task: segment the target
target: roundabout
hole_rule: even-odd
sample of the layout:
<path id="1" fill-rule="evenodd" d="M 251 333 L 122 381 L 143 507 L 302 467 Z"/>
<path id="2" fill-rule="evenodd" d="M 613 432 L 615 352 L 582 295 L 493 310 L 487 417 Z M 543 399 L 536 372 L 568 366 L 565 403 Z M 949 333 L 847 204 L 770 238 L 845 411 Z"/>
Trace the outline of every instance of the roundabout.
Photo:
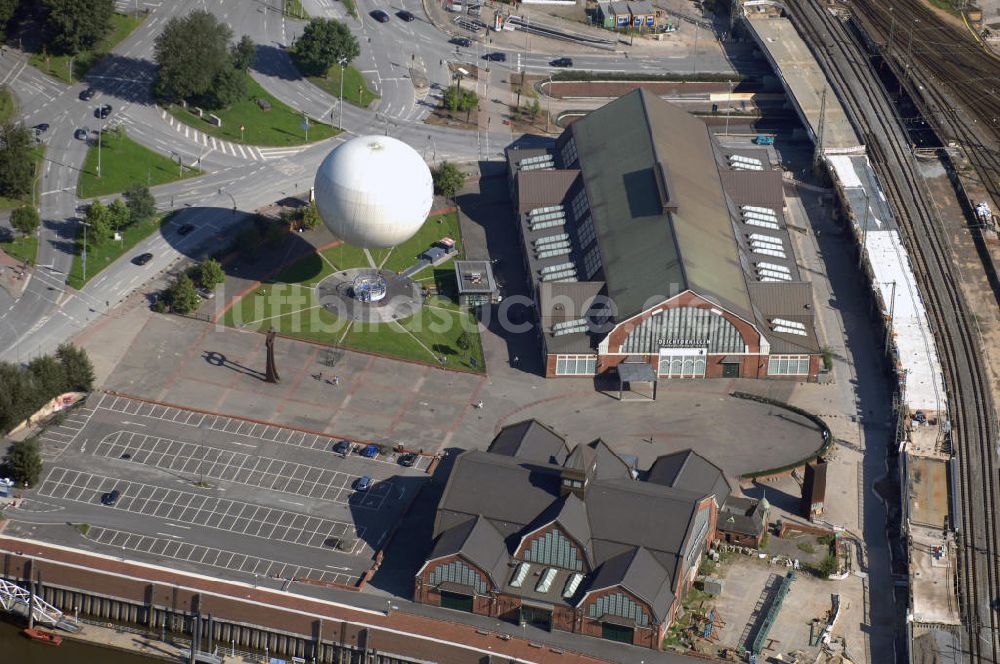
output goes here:
<path id="1" fill-rule="evenodd" d="M 331 273 L 316 286 L 317 301 L 325 310 L 339 318 L 366 323 L 386 323 L 408 319 L 419 313 L 423 303 L 420 287 L 412 280 L 389 271 L 369 268 L 353 268 Z"/>

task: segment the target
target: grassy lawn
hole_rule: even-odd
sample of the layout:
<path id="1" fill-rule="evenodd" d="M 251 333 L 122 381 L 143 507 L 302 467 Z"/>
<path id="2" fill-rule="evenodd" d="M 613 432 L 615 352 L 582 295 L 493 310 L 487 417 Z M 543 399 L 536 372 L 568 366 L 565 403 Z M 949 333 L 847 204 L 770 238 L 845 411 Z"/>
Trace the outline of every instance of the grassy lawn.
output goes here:
<path id="1" fill-rule="evenodd" d="M 308 19 L 309 17 L 307 13 L 302 6 L 300 0 L 284 0 L 284 15 L 301 19 Z"/>
<path id="2" fill-rule="evenodd" d="M 199 169 L 184 167 L 182 175 L 176 162 L 135 142 L 123 132 L 119 135 L 107 132 L 102 136 L 101 155 L 101 177 L 97 177 L 98 149 L 96 142 L 89 148 L 79 180 L 77 195 L 81 198 L 101 196 L 124 191 L 131 185 L 137 183 L 153 186 L 203 174 Z"/>
<path id="3" fill-rule="evenodd" d="M 344 81 L 343 92 L 345 101 L 359 107 L 366 108 L 379 96 L 367 87 L 368 86 L 362 74 L 353 65 L 348 65 L 344 71 Z M 332 96 L 338 99 L 340 94 L 341 70 L 340 65 L 334 65 L 328 71 L 326 77 L 316 76 L 306 77 L 309 81 Z"/>
<path id="4" fill-rule="evenodd" d="M 229 326 L 260 330 L 273 326 L 283 334 L 406 359 L 435 363 L 445 357 L 444 366 L 477 371 L 484 371 L 484 361 L 475 318 L 470 313 L 459 308 L 456 301 L 445 295 L 431 295 L 418 314 L 406 320 L 385 324 L 356 323 L 338 318 L 314 302 L 314 287 L 335 270 L 367 266 L 369 261 L 361 249 L 341 244 L 300 260 L 240 300 L 227 313 L 223 321 Z M 457 213 L 449 213 L 430 218 L 414 238 L 392 250 L 371 251 L 373 259 L 387 270 L 400 271 L 416 262 L 416 256 L 436 240 L 446 236 L 456 240 L 461 250 Z M 435 268 L 427 268 L 415 277 L 421 285 L 436 285 L 439 293 L 454 292 L 452 260 Z M 458 348 L 458 338 L 464 331 L 468 332 L 472 342 L 468 351 Z"/>
<path id="5" fill-rule="evenodd" d="M 45 144 L 37 144 L 30 153 L 35 164 L 35 183 L 36 189 L 39 184 L 42 173 L 42 164 L 44 160 L 45 148 Z M 13 208 L 32 204 L 32 194 L 30 191 L 19 198 L 11 198 L 0 196 L 0 208 L 5 209 Z"/>
<path id="6" fill-rule="evenodd" d="M 38 239 L 36 234 L 18 237 L 10 241 L 0 243 L 0 248 L 9 256 L 25 263 L 34 264 L 36 258 L 38 246 Z"/>
<path id="7" fill-rule="evenodd" d="M 74 83 L 82 79 L 93 65 L 122 41 L 137 27 L 143 22 L 144 16 L 125 15 L 116 13 L 111 18 L 111 29 L 105 38 L 101 40 L 93 50 L 80 53 L 72 57 L 66 55 L 54 56 L 43 53 L 32 54 L 29 59 L 29 64 L 46 73 L 69 84 Z"/>
<path id="8" fill-rule="evenodd" d="M 175 118 L 209 135 L 234 142 L 262 146 L 285 146 L 305 144 L 305 133 L 301 127 L 302 114 L 291 108 L 268 93 L 248 74 L 247 96 L 227 109 L 216 113 L 222 120 L 222 127 L 218 127 L 198 117 L 191 112 L 178 106 L 172 106 L 168 110 Z M 317 142 L 335 135 L 340 132 L 330 125 L 311 119 L 308 132 L 309 142 Z M 256 104 L 256 99 L 264 99 L 271 107 L 266 112 Z M 240 126 L 246 127 L 241 137 Z"/>
<path id="9" fill-rule="evenodd" d="M 78 238 L 76 249 L 67 282 L 71 287 L 79 289 L 115 260 L 132 249 L 139 242 L 168 222 L 171 215 L 158 215 L 124 229 L 122 241 L 106 240 L 101 246 L 95 246 L 89 241 L 87 247 L 88 253 L 86 281 L 83 277 L 82 252 L 82 237 Z"/>
<path id="10" fill-rule="evenodd" d="M 11 121 L 15 114 L 16 106 L 15 99 L 11 91 L 7 86 L 3 86 L 0 90 L 0 123 L 5 123 Z"/>

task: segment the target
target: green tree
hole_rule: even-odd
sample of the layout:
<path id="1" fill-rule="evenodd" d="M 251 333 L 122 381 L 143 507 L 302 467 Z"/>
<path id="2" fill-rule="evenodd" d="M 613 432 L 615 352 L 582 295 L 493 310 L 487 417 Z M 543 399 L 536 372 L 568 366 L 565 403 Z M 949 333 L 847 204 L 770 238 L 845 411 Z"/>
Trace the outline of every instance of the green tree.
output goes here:
<path id="1" fill-rule="evenodd" d="M 188 314 L 196 310 L 200 303 L 200 298 L 190 277 L 185 274 L 181 274 L 171 287 L 168 294 L 172 310 L 180 314 Z"/>
<path id="2" fill-rule="evenodd" d="M 40 217 L 37 211 L 34 207 L 25 205 L 14 210 L 11 214 L 10 221 L 13 228 L 25 235 L 30 235 L 40 226 Z"/>
<path id="3" fill-rule="evenodd" d="M 432 171 L 432 176 L 435 193 L 442 195 L 449 199 L 453 199 L 456 194 L 464 185 L 464 176 L 457 166 L 450 162 L 445 161 L 438 167 Z"/>
<path id="4" fill-rule="evenodd" d="M 64 379 L 64 390 L 86 392 L 92 389 L 95 378 L 93 365 L 84 349 L 66 343 L 59 346 L 56 352 L 56 356 L 63 369 Z"/>
<path id="5" fill-rule="evenodd" d="M 203 261 L 198 265 L 196 273 L 196 279 L 199 285 L 203 288 L 211 290 L 224 281 L 225 277 L 221 264 L 212 257 Z"/>
<path id="6" fill-rule="evenodd" d="M 528 107 L 528 114 L 531 120 L 534 121 L 540 113 L 541 109 L 540 103 L 538 99 L 534 99 Z"/>
<path id="7" fill-rule="evenodd" d="M 321 220 L 316 204 L 313 202 L 304 209 L 300 223 L 302 228 L 306 230 L 310 230 L 316 227 Z"/>
<path id="8" fill-rule="evenodd" d="M 325 76 L 328 70 L 342 59 L 350 63 L 360 54 L 360 47 L 356 38 L 345 24 L 333 19 L 313 18 L 305 27 L 300 37 L 295 41 L 290 50 L 292 55 L 300 69 L 307 75 Z"/>
<path id="9" fill-rule="evenodd" d="M 463 331 L 459 336 L 456 341 L 456 345 L 462 350 L 468 350 L 472 347 L 472 342 L 471 337 L 467 331 Z"/>
<path id="10" fill-rule="evenodd" d="M 124 194 L 125 199 L 129 212 L 129 222 L 133 224 L 151 217 L 155 212 L 155 199 L 147 186 L 139 184 L 134 184 L 127 189 Z"/>
<path id="11" fill-rule="evenodd" d="M 0 0 L 0 33 L 6 30 L 8 24 L 13 17 L 20 3 L 20 0 Z"/>
<path id="12" fill-rule="evenodd" d="M 219 109 L 228 107 L 247 94 L 247 74 L 232 67 L 226 67 L 219 71 L 211 90 L 200 98 L 203 105 L 211 109 Z"/>
<path id="13" fill-rule="evenodd" d="M 107 208 L 109 226 L 114 230 L 118 231 L 123 229 L 130 224 L 130 211 L 126 203 L 123 199 L 119 198 L 113 201 Z"/>
<path id="14" fill-rule="evenodd" d="M 31 131 L 21 124 L 8 123 L 0 127 L 0 194 L 13 199 L 31 192 L 35 173 L 34 168 L 34 161 L 31 155 L 35 142 Z"/>
<path id="15" fill-rule="evenodd" d="M 32 487 L 38 483 L 42 472 L 42 461 L 37 440 L 31 438 L 21 441 L 16 441 L 9 446 L 3 463 L 6 473 L 17 485 Z"/>
<path id="16" fill-rule="evenodd" d="M 185 99 L 209 93 L 221 70 L 232 67 L 229 45 L 232 34 L 231 28 L 208 11 L 197 10 L 184 17 L 172 17 L 155 41 L 154 60 L 159 67 L 158 78 L 155 89 L 158 94 L 175 99 Z"/>
<path id="17" fill-rule="evenodd" d="M 43 0 L 42 4 L 46 11 L 46 25 L 49 35 L 49 42 L 58 53 L 76 54 L 91 48 L 108 33 L 111 27 L 111 18 L 114 8 L 114 0 Z"/>
<path id="18" fill-rule="evenodd" d="M 64 392 L 66 384 L 66 375 L 62 365 L 53 355 L 43 355 L 35 358 L 29 362 L 27 368 L 41 393 L 48 399 Z"/>
<path id="19" fill-rule="evenodd" d="M 86 238 L 87 242 L 94 245 L 100 245 L 111 236 L 111 222 L 108 208 L 99 201 L 96 201 L 88 207 L 85 217 L 85 223 L 89 226 L 86 230 L 87 237 Z"/>
<path id="20" fill-rule="evenodd" d="M 244 35 L 236 45 L 232 49 L 231 53 L 233 66 L 238 70 L 244 72 L 249 70 L 254 64 L 256 57 L 256 46 L 253 41 L 248 35 Z"/>

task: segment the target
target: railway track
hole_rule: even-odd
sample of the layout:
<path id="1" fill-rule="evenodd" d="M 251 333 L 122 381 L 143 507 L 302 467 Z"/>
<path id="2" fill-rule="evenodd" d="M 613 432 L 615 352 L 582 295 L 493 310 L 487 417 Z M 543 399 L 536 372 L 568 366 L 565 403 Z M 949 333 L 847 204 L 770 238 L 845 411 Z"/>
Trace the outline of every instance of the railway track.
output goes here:
<path id="1" fill-rule="evenodd" d="M 1000 645 L 997 640 L 998 619 L 992 605 L 1000 595 L 1000 569 L 996 555 L 997 545 L 995 484 L 997 477 L 992 445 L 997 436 L 988 376 L 981 362 L 980 339 L 959 285 L 959 276 L 950 256 L 948 239 L 927 196 L 906 135 L 887 94 L 859 44 L 839 19 L 812 0 L 787 0 L 793 22 L 814 50 L 863 138 L 871 158 L 895 210 L 905 243 L 917 273 L 940 355 L 948 396 L 948 412 L 952 427 L 952 443 L 960 462 L 963 522 L 960 540 L 961 591 L 963 620 L 967 628 L 966 650 L 974 662 L 1000 662 Z"/>

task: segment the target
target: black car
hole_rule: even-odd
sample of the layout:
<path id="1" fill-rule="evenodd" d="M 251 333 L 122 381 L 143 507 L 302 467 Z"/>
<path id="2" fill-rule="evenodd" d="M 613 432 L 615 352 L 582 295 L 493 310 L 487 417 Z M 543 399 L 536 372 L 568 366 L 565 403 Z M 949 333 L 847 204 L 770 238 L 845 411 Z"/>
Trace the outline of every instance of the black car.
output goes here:
<path id="1" fill-rule="evenodd" d="M 408 467 L 412 467 L 416 463 L 417 459 L 417 455 L 411 453 L 407 453 L 402 455 L 398 458 L 398 462 L 401 466 Z"/>
<path id="2" fill-rule="evenodd" d="M 351 443 L 347 441 L 338 441 L 333 447 L 333 451 L 340 454 L 345 455 L 350 452 L 351 448 Z"/>
<path id="3" fill-rule="evenodd" d="M 506 62 L 506 54 L 502 52 L 491 52 L 493 53 L 488 53 L 482 56 L 484 60 L 499 62 Z"/>
<path id="4" fill-rule="evenodd" d="M 101 503 L 106 506 L 114 506 L 122 493 L 117 489 L 112 490 L 112 491 L 105 493 L 101 496 Z"/>
<path id="5" fill-rule="evenodd" d="M 375 10 L 370 12 L 370 16 L 376 20 L 381 23 L 385 23 L 389 22 L 390 18 L 386 12 L 382 10 Z"/>
<path id="6" fill-rule="evenodd" d="M 572 67 L 573 63 L 572 59 L 568 57 L 563 57 L 552 60 L 550 63 L 550 66 L 557 67 Z"/>
<path id="7" fill-rule="evenodd" d="M 93 98 L 96 94 L 96 90 L 93 88 L 88 88 L 80 92 L 79 99 L 84 101 L 88 101 Z"/>
<path id="8" fill-rule="evenodd" d="M 46 123 L 41 123 L 33 127 L 36 133 L 43 133 L 47 131 L 50 127 L 50 125 Z"/>
<path id="9" fill-rule="evenodd" d="M 183 224 L 178 230 L 178 236 L 185 236 L 193 231 L 196 227 L 192 224 Z"/>
<path id="10" fill-rule="evenodd" d="M 154 254 L 146 252 L 135 257 L 132 261 L 135 265 L 141 266 L 145 265 L 151 261 Z"/>
<path id="11" fill-rule="evenodd" d="M 105 104 L 95 110 L 95 116 L 101 119 L 105 119 L 111 115 L 112 111 L 112 106 L 109 104 Z"/>
<path id="12" fill-rule="evenodd" d="M 455 37 L 450 40 L 449 43 L 466 48 L 471 47 L 472 43 L 471 39 L 464 37 Z"/>
<path id="13" fill-rule="evenodd" d="M 410 12 L 405 10 L 402 10 L 396 13 L 397 17 L 407 22 L 411 22 L 415 20 L 416 17 Z"/>
<path id="14" fill-rule="evenodd" d="M 74 137 L 78 140 L 86 140 L 90 131 L 86 128 L 78 128 L 74 133 Z"/>

